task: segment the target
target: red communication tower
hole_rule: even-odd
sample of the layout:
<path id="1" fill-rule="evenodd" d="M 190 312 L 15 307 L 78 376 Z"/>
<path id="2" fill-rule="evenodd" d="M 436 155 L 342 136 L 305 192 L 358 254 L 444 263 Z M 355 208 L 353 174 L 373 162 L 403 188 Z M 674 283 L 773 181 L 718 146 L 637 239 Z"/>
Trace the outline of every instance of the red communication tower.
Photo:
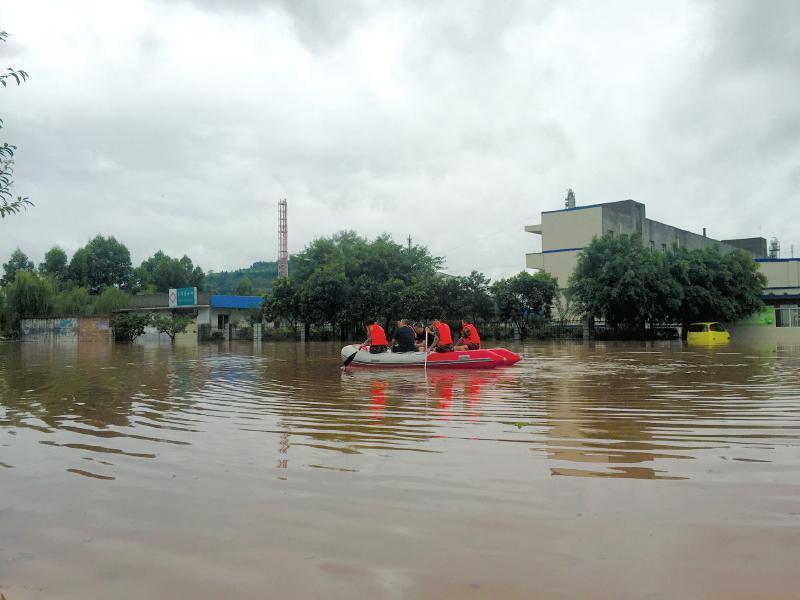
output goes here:
<path id="1" fill-rule="evenodd" d="M 279 200 L 279 249 L 278 272 L 278 277 L 288 277 L 288 237 L 287 214 L 287 203 L 286 199 Z"/>

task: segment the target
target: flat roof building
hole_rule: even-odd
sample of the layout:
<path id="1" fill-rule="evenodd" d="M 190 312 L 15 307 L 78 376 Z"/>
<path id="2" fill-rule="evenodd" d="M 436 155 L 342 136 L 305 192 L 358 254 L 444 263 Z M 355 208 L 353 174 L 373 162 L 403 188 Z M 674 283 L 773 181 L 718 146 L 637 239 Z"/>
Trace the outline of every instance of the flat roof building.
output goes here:
<path id="1" fill-rule="evenodd" d="M 609 234 L 638 234 L 644 244 L 652 249 L 666 251 L 673 243 L 693 249 L 717 245 L 724 251 L 734 251 L 737 240 L 719 241 L 700 234 L 678 228 L 647 218 L 644 204 L 629 199 L 620 201 L 541 212 L 541 224 L 525 226 L 526 231 L 540 235 L 542 239 L 542 251 L 526 254 L 526 267 L 546 271 L 557 278 L 560 287 L 567 287 L 569 277 L 577 264 L 578 255 L 594 238 Z M 764 243 L 766 249 L 766 239 L 760 238 Z"/>
<path id="2" fill-rule="evenodd" d="M 767 241 L 764 237 L 718 240 L 706 236 L 704 227 L 702 234 L 688 231 L 647 218 L 644 204 L 631 199 L 576 207 L 573 194 L 569 194 L 565 209 L 541 212 L 541 224 L 527 225 L 524 230 L 541 236 L 541 251 L 526 254 L 526 267 L 545 271 L 557 278 L 560 287 L 566 288 L 570 277 L 577 264 L 579 254 L 594 238 L 609 234 L 638 234 L 644 245 L 656 250 L 665 251 L 674 244 L 692 249 L 718 245 L 722 252 L 744 249 L 752 254 L 768 281 L 764 296 L 765 303 L 776 307 L 777 311 L 790 310 L 793 316 L 800 311 L 800 258 L 769 258 L 767 250 Z"/>

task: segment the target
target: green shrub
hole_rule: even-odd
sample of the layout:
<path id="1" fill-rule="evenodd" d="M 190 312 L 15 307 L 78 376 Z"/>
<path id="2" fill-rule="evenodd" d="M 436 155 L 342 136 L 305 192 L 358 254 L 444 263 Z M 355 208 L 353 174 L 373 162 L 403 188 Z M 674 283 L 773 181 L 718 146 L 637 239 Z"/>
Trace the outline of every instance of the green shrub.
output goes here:
<path id="1" fill-rule="evenodd" d="M 120 342 L 132 342 L 138 337 L 144 334 L 146 327 L 150 324 L 152 319 L 150 315 L 139 315 L 131 313 L 121 313 L 114 316 L 111 320 L 111 328 L 112 326 L 115 341 Z"/>
<path id="2" fill-rule="evenodd" d="M 131 295 L 115 287 L 106 287 L 97 298 L 95 302 L 94 310 L 96 314 L 110 314 L 117 310 L 129 307 Z"/>

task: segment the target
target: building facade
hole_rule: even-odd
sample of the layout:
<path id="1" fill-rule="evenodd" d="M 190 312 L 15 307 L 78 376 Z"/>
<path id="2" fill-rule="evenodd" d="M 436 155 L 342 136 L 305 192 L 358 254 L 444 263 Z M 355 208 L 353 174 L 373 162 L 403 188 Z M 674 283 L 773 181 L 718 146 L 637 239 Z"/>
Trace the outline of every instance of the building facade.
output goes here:
<path id="1" fill-rule="evenodd" d="M 742 248 L 751 253 L 767 279 L 764 302 L 775 309 L 775 324 L 779 327 L 800 327 L 800 258 L 769 258 L 767 250 L 767 241 L 764 237 L 718 240 L 706 236 L 704 227 L 702 234 L 681 229 L 647 218 L 644 204 L 631 200 L 581 206 L 576 206 L 568 200 L 568 208 L 542 212 L 540 224 L 526 226 L 525 231 L 541 236 L 541 251 L 526 254 L 526 267 L 545 271 L 557 278 L 560 287 L 565 288 L 577 264 L 579 254 L 594 238 L 605 235 L 638 234 L 643 244 L 654 250 L 665 251 L 674 244 L 692 249 L 696 249 L 717 245 L 723 253 Z"/>
<path id="2" fill-rule="evenodd" d="M 176 306 L 171 302 L 168 292 L 133 296 L 129 307 L 118 312 L 132 312 L 142 314 L 166 314 L 191 318 L 194 322 L 187 330 L 187 336 L 204 337 L 213 337 L 223 339 L 228 339 L 234 336 L 237 329 L 248 327 L 252 311 L 261 307 L 264 298 L 259 296 L 215 295 L 208 292 L 197 291 L 193 303 Z M 155 330 L 149 328 L 147 334 L 154 334 Z"/>
<path id="3" fill-rule="evenodd" d="M 608 234 L 638 234 L 644 244 L 653 249 L 665 251 L 675 243 L 691 249 L 717 245 L 724 251 L 733 251 L 738 240 L 719 241 L 700 234 L 681 229 L 647 218 L 644 204 L 631 200 L 574 207 L 542 212 L 540 224 L 526 226 L 525 231 L 540 235 L 542 239 L 541 252 L 527 253 L 526 258 L 526 267 L 546 271 L 557 278 L 560 287 L 567 287 L 569 277 L 576 267 L 579 253 L 595 238 Z"/>

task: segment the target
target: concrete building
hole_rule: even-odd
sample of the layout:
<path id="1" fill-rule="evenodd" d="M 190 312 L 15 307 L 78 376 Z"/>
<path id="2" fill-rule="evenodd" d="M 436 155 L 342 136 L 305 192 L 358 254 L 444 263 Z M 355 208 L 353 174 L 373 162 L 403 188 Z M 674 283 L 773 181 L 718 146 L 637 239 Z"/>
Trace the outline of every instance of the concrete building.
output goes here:
<path id="1" fill-rule="evenodd" d="M 800 258 L 757 258 L 756 260 L 767 279 L 767 285 L 765 289 L 764 301 L 767 305 L 775 308 L 775 323 L 777 327 L 800 327 Z"/>
<path id="2" fill-rule="evenodd" d="M 264 297 L 257 296 L 214 295 L 208 292 L 197 291 L 194 303 L 177 306 L 171 305 L 168 292 L 133 296 L 129 307 L 119 312 L 166 314 L 194 318 L 194 323 L 187 333 L 205 337 L 213 336 L 228 339 L 235 334 L 237 329 L 249 326 L 249 318 L 253 309 L 260 307 Z"/>
<path id="3" fill-rule="evenodd" d="M 556 277 L 561 287 L 566 287 L 570 276 L 576 267 L 579 254 L 597 235 L 640 234 L 643 244 L 655 250 L 665 251 L 675 243 L 692 249 L 718 245 L 724 253 L 743 248 L 752 254 L 768 281 L 763 301 L 775 310 L 774 325 L 780 327 L 800 327 L 800 258 L 772 258 L 768 256 L 766 239 L 761 237 L 738 239 L 717 240 L 706 236 L 704 227 L 701 233 L 690 232 L 647 218 L 644 204 L 631 200 L 581 206 L 575 206 L 573 194 L 568 194 L 567 208 L 542 212 L 540 224 L 526 226 L 525 231 L 541 236 L 541 251 L 526 254 L 526 267 L 545 271 Z"/>
<path id="4" fill-rule="evenodd" d="M 644 204 L 630 199 L 616 202 L 573 207 L 542 212 L 540 224 L 526 226 L 525 231 L 542 236 L 541 252 L 527 253 L 526 258 L 526 267 L 546 271 L 557 278 L 561 287 L 567 287 L 569 277 L 576 266 L 579 252 L 595 238 L 607 234 L 640 234 L 643 243 L 653 249 L 665 251 L 674 243 L 690 248 L 700 248 L 718 244 L 723 251 L 732 251 L 739 240 L 719 241 L 700 234 L 681 229 L 647 218 Z M 766 254 L 766 240 L 762 239 Z"/>

